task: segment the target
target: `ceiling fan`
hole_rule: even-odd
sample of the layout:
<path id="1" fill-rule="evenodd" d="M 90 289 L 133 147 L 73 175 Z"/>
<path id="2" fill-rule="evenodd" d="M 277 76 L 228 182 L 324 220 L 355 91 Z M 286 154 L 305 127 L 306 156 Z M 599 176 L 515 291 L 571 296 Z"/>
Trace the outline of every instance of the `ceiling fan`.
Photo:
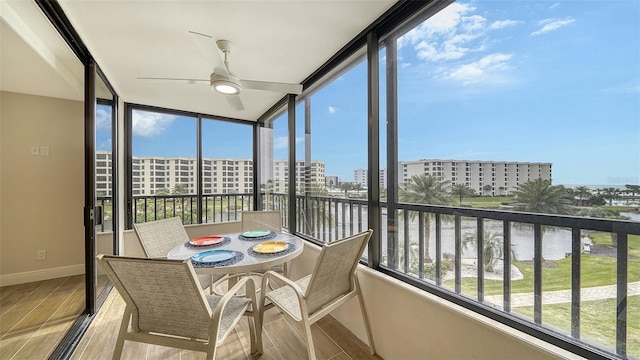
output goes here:
<path id="1" fill-rule="evenodd" d="M 211 36 L 191 31 L 188 32 L 204 56 L 207 63 L 211 66 L 213 70 L 208 79 L 161 78 L 143 77 L 138 77 L 139 80 L 166 83 L 179 83 L 188 84 L 209 83 L 210 87 L 220 93 L 225 95 L 230 105 L 237 110 L 244 110 L 244 106 L 240 97 L 240 93 L 245 89 L 271 91 L 299 95 L 302 91 L 302 85 L 295 84 L 261 81 L 240 79 L 236 74 L 231 71 L 229 63 L 229 57 L 232 47 L 231 41 L 225 40 L 216 40 Z M 223 52 L 224 59 L 217 50 L 217 48 Z"/>

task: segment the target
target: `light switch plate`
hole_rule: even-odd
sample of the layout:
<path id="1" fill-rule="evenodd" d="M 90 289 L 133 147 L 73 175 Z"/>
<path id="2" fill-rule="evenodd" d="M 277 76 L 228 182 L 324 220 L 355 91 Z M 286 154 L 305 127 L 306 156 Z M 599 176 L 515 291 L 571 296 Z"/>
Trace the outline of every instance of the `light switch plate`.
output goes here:
<path id="1" fill-rule="evenodd" d="M 40 146 L 40 155 L 47 156 L 49 155 L 49 147 L 47 146 Z"/>
<path id="2" fill-rule="evenodd" d="M 33 155 L 40 155 L 40 151 L 39 146 L 35 145 L 33 145 L 31 146 L 31 150 L 30 154 Z"/>

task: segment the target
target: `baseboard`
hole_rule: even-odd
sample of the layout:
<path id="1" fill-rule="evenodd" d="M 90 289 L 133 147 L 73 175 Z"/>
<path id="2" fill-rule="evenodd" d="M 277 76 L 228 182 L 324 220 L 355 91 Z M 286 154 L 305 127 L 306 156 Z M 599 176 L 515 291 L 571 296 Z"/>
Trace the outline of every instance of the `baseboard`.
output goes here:
<path id="1" fill-rule="evenodd" d="M 85 268 L 84 264 L 77 264 L 68 266 L 31 271 L 4 275 L 0 275 L 0 286 L 6 286 L 31 282 L 38 281 L 83 274 L 85 273 Z"/>

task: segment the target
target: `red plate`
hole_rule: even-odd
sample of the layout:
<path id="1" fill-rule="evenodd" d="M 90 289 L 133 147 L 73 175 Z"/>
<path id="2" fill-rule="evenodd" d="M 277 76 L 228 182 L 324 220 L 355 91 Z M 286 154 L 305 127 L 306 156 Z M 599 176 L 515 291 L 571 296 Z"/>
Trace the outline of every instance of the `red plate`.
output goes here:
<path id="1" fill-rule="evenodd" d="M 214 245 L 223 242 L 225 237 L 213 235 L 215 236 L 208 236 L 196 238 L 189 241 L 189 244 L 195 246 L 205 246 Z"/>

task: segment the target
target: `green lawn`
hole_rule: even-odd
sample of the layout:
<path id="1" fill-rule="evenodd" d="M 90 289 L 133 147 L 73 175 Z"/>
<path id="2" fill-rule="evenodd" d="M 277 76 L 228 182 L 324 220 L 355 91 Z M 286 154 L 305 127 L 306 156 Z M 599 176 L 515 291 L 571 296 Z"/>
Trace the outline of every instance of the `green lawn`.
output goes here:
<path id="1" fill-rule="evenodd" d="M 628 254 L 636 258 L 640 258 L 640 235 L 628 235 Z M 595 244 L 602 245 L 609 245 L 609 246 L 613 245 L 612 238 L 609 233 L 594 233 L 589 235 L 592 240 L 593 240 Z"/>
<path id="2" fill-rule="evenodd" d="M 581 339 L 598 343 L 615 350 L 616 306 L 616 298 L 594 301 L 585 301 L 581 303 Z M 587 254 L 583 254 L 581 258 L 581 288 L 609 285 L 614 285 L 616 281 L 617 259 Z M 555 262 L 556 267 L 542 267 L 542 282 L 543 292 L 570 289 L 571 285 L 571 256 Z M 640 295 L 634 295 L 627 298 L 627 354 L 636 357 L 640 357 Z M 543 305 L 542 314 L 543 325 L 561 330 L 566 333 L 570 333 L 571 321 L 571 303 Z M 628 244 L 629 254 L 634 258 L 628 259 L 628 282 L 635 282 L 640 281 L 640 235 L 629 235 Z M 523 273 L 523 279 L 511 281 L 512 294 L 533 292 L 533 265 L 515 261 L 514 265 Z M 495 280 L 484 280 L 485 296 L 503 294 L 503 282 Z M 462 293 L 472 297 L 477 296 L 477 280 L 473 278 L 463 278 L 461 283 Z M 590 234 L 596 243 L 603 245 L 612 245 L 611 235 L 605 233 Z M 533 306 L 515 308 L 511 311 L 533 319 Z M 455 282 L 451 280 L 444 283 L 444 287 L 453 288 Z"/>
<path id="3" fill-rule="evenodd" d="M 466 198 L 462 200 L 462 206 L 467 207 L 497 209 L 503 203 L 513 203 L 514 201 L 512 196 L 497 196 L 493 197 L 489 196 L 478 196 L 480 197 Z M 459 199 L 454 199 L 454 204 L 457 205 L 459 204 Z"/>
<path id="4" fill-rule="evenodd" d="M 582 339 L 598 343 L 615 350 L 616 344 L 616 299 L 607 299 L 603 300 L 582 302 L 580 315 L 581 319 L 580 326 Z M 640 296 L 628 296 L 627 301 L 627 356 L 640 357 Z M 543 305 L 542 312 L 542 320 L 544 325 L 558 329 L 570 335 L 571 323 L 571 303 L 564 304 L 557 304 Z M 533 307 L 514 308 L 513 311 L 522 315 L 533 318 Z"/>
<path id="5" fill-rule="evenodd" d="M 616 259 L 585 254 L 581 256 L 581 288 L 616 284 Z M 567 290 L 571 288 L 571 256 L 556 262 L 557 268 L 543 267 L 542 272 L 542 281 L 543 291 Z M 533 280 L 534 266 L 516 261 L 514 265 L 522 272 L 524 278 L 520 280 L 515 280 L 511 282 L 512 293 L 522 293 L 533 292 Z M 628 282 L 640 281 L 640 258 L 628 260 Z M 499 280 L 485 280 L 484 284 L 485 290 L 485 295 L 497 295 L 503 293 L 503 282 Z M 477 293 L 477 278 L 463 278 L 461 284 L 463 293 L 475 297 Z M 453 288 L 454 284 L 453 279 L 444 283 L 445 287 Z"/>

